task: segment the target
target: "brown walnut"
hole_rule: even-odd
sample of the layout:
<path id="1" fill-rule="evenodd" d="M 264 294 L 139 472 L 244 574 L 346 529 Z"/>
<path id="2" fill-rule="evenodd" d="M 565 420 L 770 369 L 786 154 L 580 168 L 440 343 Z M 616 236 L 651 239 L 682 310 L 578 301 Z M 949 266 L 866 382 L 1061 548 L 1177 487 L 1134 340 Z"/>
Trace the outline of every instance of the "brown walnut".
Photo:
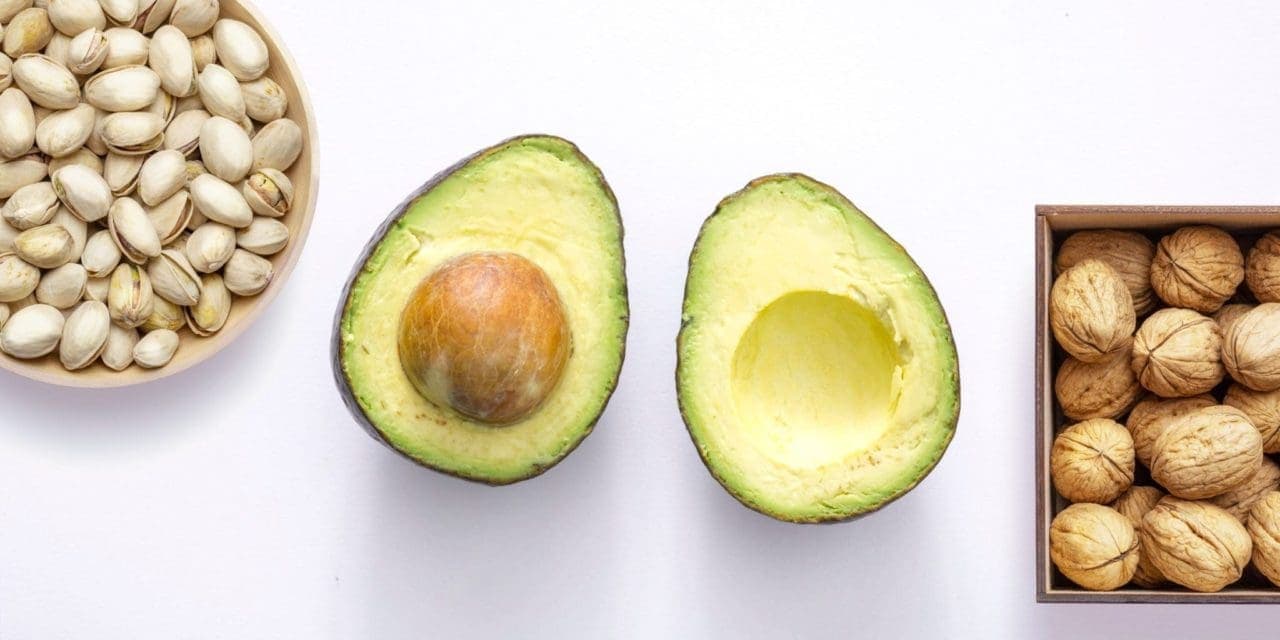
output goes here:
<path id="1" fill-rule="evenodd" d="M 1164 492 L 1155 487 L 1147 486 L 1133 486 L 1110 505 L 1114 509 L 1129 519 L 1136 529 L 1141 525 L 1142 518 L 1165 496 Z M 1165 580 L 1153 563 L 1140 552 L 1138 565 L 1133 577 L 1133 583 L 1146 588 L 1150 588 L 1163 584 Z"/>
<path id="2" fill-rule="evenodd" d="M 1231 514 L 1211 504 L 1166 497 L 1144 516 L 1140 529 L 1141 552 L 1146 555 L 1166 579 L 1195 591 L 1215 592 L 1239 580 L 1250 558 L 1252 547 L 1249 535 L 1244 526 Z"/>
<path id="3" fill-rule="evenodd" d="M 1118 274 L 1105 263 L 1098 260 L 1086 260 L 1064 271 L 1055 281 L 1050 294 L 1050 321 L 1056 339 L 1067 353 L 1085 362 L 1097 362 L 1129 349 L 1136 322 L 1132 300 L 1125 284 Z"/>
<path id="4" fill-rule="evenodd" d="M 1258 391 L 1269 391 L 1280 389 L 1280 303 L 1263 303 L 1246 313 L 1231 325 L 1230 332 L 1224 335 L 1222 350 L 1222 362 L 1228 373 L 1237 381 L 1245 386 Z"/>
<path id="5" fill-rule="evenodd" d="M 1249 289 L 1260 302 L 1280 302 L 1280 233 L 1273 231 L 1260 238 L 1249 252 L 1245 272 L 1245 279 Z"/>
<path id="6" fill-rule="evenodd" d="M 1163 397 L 1186 397 L 1208 392 L 1220 383 L 1226 372 L 1221 362 L 1221 339 L 1218 326 L 1212 319 L 1187 309 L 1161 309 L 1145 320 L 1134 339 L 1132 365 L 1140 383 L 1147 389 Z"/>
<path id="7" fill-rule="evenodd" d="M 1280 466 L 1265 456 L 1262 463 L 1251 477 L 1238 486 L 1208 501 L 1226 510 L 1238 518 L 1241 522 L 1245 522 L 1253 505 L 1269 492 L 1280 489 Z"/>
<path id="8" fill-rule="evenodd" d="M 1244 278 L 1244 259 L 1238 243 L 1226 231 L 1210 226 L 1188 226 L 1162 238 L 1158 244 L 1151 271 L 1151 280 L 1154 291 L 1167 305 L 1209 313 L 1216 310 L 1233 295 Z"/>
<path id="9" fill-rule="evenodd" d="M 1195 411 L 1177 420 L 1166 429 L 1154 443 L 1150 471 L 1153 478 L 1173 496 L 1191 500 L 1210 498 L 1230 491 L 1251 478 L 1262 463 L 1263 454 L 1260 436 L 1244 414 L 1234 407 L 1218 405 Z"/>
<path id="10" fill-rule="evenodd" d="M 1133 577 L 1138 565 L 1138 540 L 1134 527 L 1128 518 L 1111 508 L 1095 504 L 1075 504 L 1067 507 L 1053 519 L 1049 530 L 1051 560 L 1066 577 L 1081 587 L 1091 590 L 1114 590 L 1128 583 Z"/>
<path id="11" fill-rule="evenodd" d="M 1218 404 L 1211 395 L 1203 394 L 1186 398 L 1164 399 L 1157 397 L 1148 397 L 1134 406 L 1127 419 L 1126 425 L 1133 439 L 1136 457 L 1144 465 L 1149 467 L 1156 439 L 1163 433 L 1165 429 L 1179 418 L 1199 409 Z"/>
<path id="12" fill-rule="evenodd" d="M 1274 491 L 1267 494 L 1253 506 L 1246 526 L 1253 544 L 1252 560 L 1255 568 L 1276 586 L 1280 586 L 1280 492 Z"/>
<path id="13" fill-rule="evenodd" d="M 1094 418 L 1116 418 L 1129 410 L 1142 394 L 1142 388 L 1132 370 L 1128 354 L 1122 353 L 1097 363 L 1086 363 L 1074 358 L 1067 358 L 1060 367 L 1055 379 L 1054 390 L 1064 414 L 1072 420 L 1084 420 Z"/>
<path id="14" fill-rule="evenodd" d="M 1222 403 L 1240 409 L 1259 432 L 1263 441 L 1264 453 L 1280 453 L 1280 390 L 1265 392 L 1255 391 L 1238 384 L 1231 384 Z"/>
<path id="15" fill-rule="evenodd" d="M 1246 313 L 1257 306 L 1253 304 L 1241 303 L 1234 303 L 1230 304 L 1226 304 L 1213 314 L 1213 319 L 1218 323 L 1221 335 L 1225 336 L 1232 325 Z"/>
<path id="16" fill-rule="evenodd" d="M 1056 437 L 1051 449 L 1050 462 L 1052 482 L 1062 496 L 1073 503 L 1084 502 L 1103 504 L 1112 502 L 1132 485 L 1135 467 L 1132 439 L 1124 427 L 1112 420 L 1099 418 L 1085 421 L 1068 427 Z"/>
<path id="17" fill-rule="evenodd" d="M 1139 316 L 1144 315 L 1154 309 L 1157 301 L 1150 283 L 1150 271 L 1155 252 L 1155 245 L 1148 238 L 1137 232 L 1114 230 L 1088 230 L 1074 233 L 1064 240 L 1057 250 L 1055 262 L 1056 270 L 1060 273 L 1086 260 L 1095 259 L 1105 263 L 1117 272 L 1130 292 L 1135 312 Z"/>

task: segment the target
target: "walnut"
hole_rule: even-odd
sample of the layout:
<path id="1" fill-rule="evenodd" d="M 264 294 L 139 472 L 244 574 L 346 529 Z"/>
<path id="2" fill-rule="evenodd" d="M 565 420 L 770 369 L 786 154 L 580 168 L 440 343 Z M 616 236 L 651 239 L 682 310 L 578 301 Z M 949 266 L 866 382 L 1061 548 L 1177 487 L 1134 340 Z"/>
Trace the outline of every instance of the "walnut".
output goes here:
<path id="1" fill-rule="evenodd" d="M 1250 290 L 1260 302 L 1280 302 L 1280 233 L 1273 231 L 1260 238 L 1249 252 L 1245 272 L 1245 280 Z"/>
<path id="2" fill-rule="evenodd" d="M 1225 336 L 1232 325 L 1241 317 L 1246 313 L 1257 306 L 1253 304 L 1237 303 L 1226 304 L 1213 314 L 1213 319 L 1218 323 L 1221 335 Z"/>
<path id="3" fill-rule="evenodd" d="M 1264 457 L 1262 463 L 1250 478 L 1238 486 L 1220 495 L 1209 500 L 1209 502 L 1226 510 L 1239 519 L 1242 523 L 1246 521 L 1250 510 L 1255 503 L 1268 493 L 1280 489 L 1280 465 Z"/>
<path id="4" fill-rule="evenodd" d="M 1265 392 L 1254 391 L 1238 384 L 1231 384 L 1222 403 L 1238 408 L 1248 417 L 1263 439 L 1263 448 L 1265 453 L 1280 453 L 1280 390 Z"/>
<path id="5" fill-rule="evenodd" d="M 1141 553 L 1147 556 L 1166 579 L 1195 591 L 1215 592 L 1238 580 L 1249 560 L 1252 548 L 1249 534 L 1241 523 L 1228 512 L 1211 504 L 1166 497 L 1144 516 L 1140 529 Z"/>
<path id="6" fill-rule="evenodd" d="M 1098 363 L 1086 363 L 1074 358 L 1069 358 L 1061 365 L 1055 379 L 1054 390 L 1064 414 L 1072 420 L 1084 420 L 1094 418 L 1116 418 L 1129 410 L 1142 394 L 1142 390 L 1131 368 L 1128 354 L 1122 353 Z"/>
<path id="7" fill-rule="evenodd" d="M 1150 270 L 1156 248 L 1148 238 L 1137 232 L 1113 230 L 1089 230 L 1077 232 L 1066 238 L 1057 250 L 1055 265 L 1059 273 L 1079 263 L 1091 259 L 1101 260 L 1117 272 L 1130 292 L 1135 312 L 1139 316 L 1144 315 L 1154 309 L 1157 302 L 1150 283 Z"/>
<path id="8" fill-rule="evenodd" d="M 1253 542 L 1253 564 L 1262 574 L 1276 586 L 1280 586 L 1280 492 L 1273 491 L 1267 494 L 1252 507 L 1247 524 L 1247 529 Z"/>
<path id="9" fill-rule="evenodd" d="M 1191 226 L 1181 228 L 1160 240 L 1151 269 L 1151 280 L 1154 291 L 1168 305 L 1209 313 L 1216 310 L 1233 295 L 1244 277 L 1244 260 L 1239 245 L 1227 232 L 1213 226 Z"/>
<path id="10" fill-rule="evenodd" d="M 1133 439 L 1136 457 L 1145 466 L 1150 466 L 1155 441 L 1167 427 L 1179 418 L 1199 409 L 1218 404 L 1211 395 L 1203 394 L 1186 398 L 1164 399 L 1157 397 L 1150 397 L 1136 404 L 1127 418 L 1126 425 Z"/>
<path id="11" fill-rule="evenodd" d="M 1141 525 L 1142 518 L 1165 496 L 1164 492 L 1155 487 L 1145 486 L 1133 486 L 1110 505 L 1114 509 L 1129 519 L 1136 529 Z M 1133 577 L 1133 583 L 1146 588 L 1151 588 L 1159 585 L 1165 581 L 1164 577 L 1149 559 L 1139 552 L 1139 562 Z"/>
<path id="12" fill-rule="evenodd" d="M 1051 450 L 1050 462 L 1051 474 L 1054 486 L 1063 497 L 1072 502 L 1110 503 L 1130 487 L 1133 481 L 1135 465 L 1132 439 L 1126 429 L 1113 420 L 1100 418 L 1085 421 L 1067 428 L 1056 437 Z"/>
<path id="13" fill-rule="evenodd" d="M 1242 412 L 1234 407 L 1217 405 L 1192 412 L 1170 424 L 1154 443 L 1150 469 L 1152 477 L 1171 494 L 1180 498 L 1195 500 L 1218 496 L 1242 484 L 1255 474 L 1263 456 L 1261 437 Z"/>
<path id="14" fill-rule="evenodd" d="M 1066 577 L 1081 587 L 1091 590 L 1114 590 L 1128 583 L 1133 577 L 1138 565 L 1138 538 L 1133 525 L 1127 518 L 1111 508 L 1095 504 L 1074 504 L 1066 508 L 1053 519 L 1049 530 L 1051 560 Z"/>
<path id="15" fill-rule="evenodd" d="M 1188 309 L 1161 309 L 1145 320 L 1134 339 L 1132 365 L 1141 385 L 1162 397 L 1187 397 L 1208 392 L 1220 383 L 1226 372 L 1220 360 L 1221 340 L 1218 325 L 1211 319 Z"/>
<path id="16" fill-rule="evenodd" d="M 1064 271 L 1055 282 L 1050 293 L 1050 320 L 1056 340 L 1069 354 L 1085 362 L 1097 362 L 1129 349 L 1136 322 L 1131 296 L 1119 275 L 1110 267 L 1098 260 L 1086 260 Z"/>
<path id="17" fill-rule="evenodd" d="M 1264 303 L 1245 314 L 1231 325 L 1230 333 L 1224 335 L 1222 349 L 1222 362 L 1228 373 L 1237 381 L 1247 387 L 1260 391 L 1280 390 L 1280 303 Z"/>

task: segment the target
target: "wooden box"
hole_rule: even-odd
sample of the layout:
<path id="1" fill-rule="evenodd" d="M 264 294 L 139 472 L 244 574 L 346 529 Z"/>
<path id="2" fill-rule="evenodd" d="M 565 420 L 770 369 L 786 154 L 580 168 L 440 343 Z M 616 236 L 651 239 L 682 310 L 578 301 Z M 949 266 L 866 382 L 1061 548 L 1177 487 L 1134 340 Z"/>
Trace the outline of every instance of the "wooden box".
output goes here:
<path id="1" fill-rule="evenodd" d="M 1036 471 L 1036 589 L 1038 602 L 1149 603 L 1280 603 L 1280 589 L 1272 586 L 1249 567 L 1243 581 L 1218 593 L 1198 593 L 1173 585 L 1151 590 L 1128 586 L 1114 592 L 1095 592 L 1082 589 L 1065 578 L 1050 562 L 1048 529 L 1054 515 L 1068 504 L 1053 489 L 1049 471 L 1049 454 L 1056 431 L 1067 422 L 1057 406 L 1052 383 L 1063 354 L 1054 341 L 1048 320 L 1048 299 L 1054 276 L 1055 249 L 1070 232 L 1088 229 L 1124 229 L 1141 231 L 1155 241 L 1178 227 L 1196 224 L 1211 224 L 1227 230 L 1238 237 L 1246 254 L 1257 237 L 1268 231 L 1280 229 L 1280 207 L 1241 206 L 1237 207 L 1204 206 L 1071 206 L 1039 205 L 1036 209 Z"/>

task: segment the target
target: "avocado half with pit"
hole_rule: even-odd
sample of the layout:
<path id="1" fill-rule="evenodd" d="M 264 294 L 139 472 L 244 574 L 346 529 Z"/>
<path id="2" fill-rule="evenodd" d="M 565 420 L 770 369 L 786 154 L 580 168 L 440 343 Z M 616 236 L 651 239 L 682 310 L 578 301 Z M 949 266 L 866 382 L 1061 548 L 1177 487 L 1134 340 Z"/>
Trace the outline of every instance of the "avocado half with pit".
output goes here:
<path id="1" fill-rule="evenodd" d="M 953 436 L 960 411 L 958 356 L 943 308 L 926 277 L 902 247 L 835 189 L 801 174 L 783 174 L 758 179 L 722 201 L 703 226 L 691 255 L 678 343 L 677 387 L 680 407 L 692 439 L 710 472 L 732 495 L 748 507 L 786 522 L 821 522 L 843 520 L 878 509 L 916 486 L 940 460 Z"/>
<path id="2" fill-rule="evenodd" d="M 507 484 L 538 475 L 564 458 L 590 433 L 614 391 L 623 359 L 629 317 L 621 226 L 617 202 L 599 169 L 570 142 L 550 136 L 526 136 L 508 140 L 461 161 L 424 185 L 391 214 L 364 252 L 346 288 L 336 323 L 333 347 L 335 376 L 346 406 L 373 437 L 416 462 L 451 475 L 492 484 Z"/>

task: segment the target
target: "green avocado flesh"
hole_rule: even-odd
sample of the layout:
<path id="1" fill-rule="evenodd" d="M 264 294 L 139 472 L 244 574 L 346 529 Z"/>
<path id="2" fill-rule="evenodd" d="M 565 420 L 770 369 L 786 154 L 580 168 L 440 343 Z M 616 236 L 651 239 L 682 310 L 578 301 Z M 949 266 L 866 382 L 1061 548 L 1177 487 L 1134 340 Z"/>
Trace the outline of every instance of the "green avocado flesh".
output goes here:
<path id="1" fill-rule="evenodd" d="M 397 211 L 354 277 L 340 318 L 337 351 L 341 379 L 366 426 L 387 444 L 421 464 L 449 474 L 493 484 L 505 484 L 531 477 L 559 462 L 589 434 L 614 389 L 622 362 L 628 317 L 621 224 L 617 204 L 600 171 L 569 142 L 550 136 L 516 138 L 480 153 L 438 179 Z M 510 252 L 530 260 L 545 272 L 560 296 L 574 343 L 558 383 L 538 408 L 515 423 L 499 427 L 483 424 L 431 403 L 418 393 L 401 366 L 396 345 L 402 311 L 418 283 L 453 257 L 474 252 Z"/>
<path id="2" fill-rule="evenodd" d="M 677 388 L 681 409 L 692 438 L 709 470 L 732 495 L 749 507 L 782 520 L 798 522 L 838 521 L 877 509 L 913 488 L 938 462 L 953 436 L 960 408 L 957 351 L 942 307 L 925 275 L 900 246 L 836 190 L 805 176 L 790 174 L 760 178 L 722 202 L 703 227 L 691 255 L 678 348 Z"/>

